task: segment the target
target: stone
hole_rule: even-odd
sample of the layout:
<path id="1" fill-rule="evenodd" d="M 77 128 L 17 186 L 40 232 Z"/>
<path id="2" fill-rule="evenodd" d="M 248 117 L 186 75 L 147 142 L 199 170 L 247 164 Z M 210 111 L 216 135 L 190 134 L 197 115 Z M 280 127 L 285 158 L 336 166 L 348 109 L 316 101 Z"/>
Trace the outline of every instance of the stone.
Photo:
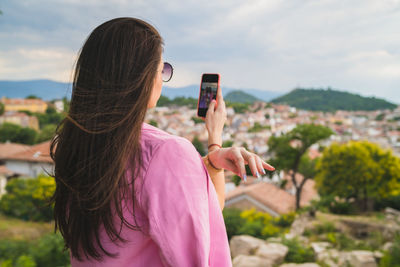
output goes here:
<path id="1" fill-rule="evenodd" d="M 247 235 L 239 235 L 237 236 L 233 236 L 230 241 L 230 246 L 231 254 L 233 258 L 241 254 L 246 255 L 254 255 L 255 250 L 261 245 L 266 243 L 264 242 L 266 241 Z"/>
<path id="2" fill-rule="evenodd" d="M 374 251 L 373 254 L 374 258 L 377 259 L 378 263 L 380 259 L 383 258 L 384 254 L 382 252 L 378 251 Z"/>
<path id="3" fill-rule="evenodd" d="M 307 213 L 303 213 L 303 214 L 298 215 L 292 224 L 291 227 L 289 235 L 292 236 L 301 236 L 306 228 L 307 225 L 311 219 L 309 215 Z"/>
<path id="4" fill-rule="evenodd" d="M 321 266 L 316 263 L 304 263 L 300 264 L 292 263 L 286 263 L 288 264 L 283 264 L 278 267 L 319 267 Z"/>
<path id="5" fill-rule="evenodd" d="M 265 240 L 268 242 L 277 243 L 278 243 L 282 242 L 282 238 L 278 237 L 271 237 Z"/>
<path id="6" fill-rule="evenodd" d="M 340 254 L 338 250 L 334 249 L 326 249 L 320 252 L 321 253 L 316 254 L 316 260 L 319 261 L 324 262 L 330 259 L 336 261 L 338 261 Z"/>
<path id="7" fill-rule="evenodd" d="M 339 263 L 341 254 L 340 253 L 338 250 L 334 249 L 326 249 L 320 252 L 321 253 L 316 254 L 316 260 L 320 262 L 322 262 L 326 265 L 332 267 L 336 267 L 341 266 L 337 263 Z"/>
<path id="8" fill-rule="evenodd" d="M 374 253 L 370 251 L 367 251 L 359 250 L 357 251 L 351 251 L 350 254 L 351 255 L 350 260 L 350 264 L 355 267 L 377 267 L 377 264 L 374 257 Z"/>
<path id="9" fill-rule="evenodd" d="M 314 252 L 316 255 L 327 249 L 332 247 L 332 244 L 328 242 L 315 242 L 311 243 L 311 246 L 314 251 Z"/>
<path id="10" fill-rule="evenodd" d="M 266 243 L 259 246 L 255 253 L 255 255 L 270 260 L 274 265 L 282 263 L 288 252 L 288 248 L 284 245 L 277 243 Z"/>
<path id="11" fill-rule="evenodd" d="M 233 266 L 234 267 L 273 267 L 273 264 L 267 259 L 252 255 L 242 255 L 242 254 L 235 257 L 232 262 Z"/>
<path id="12" fill-rule="evenodd" d="M 382 250 L 386 251 L 390 251 L 392 249 L 393 245 L 393 243 L 391 242 L 387 242 L 383 245 Z"/>
<path id="13" fill-rule="evenodd" d="M 389 207 L 386 207 L 384 211 L 386 215 L 387 214 L 394 215 L 394 216 L 399 217 L 400 215 L 400 211 L 397 210 Z"/>

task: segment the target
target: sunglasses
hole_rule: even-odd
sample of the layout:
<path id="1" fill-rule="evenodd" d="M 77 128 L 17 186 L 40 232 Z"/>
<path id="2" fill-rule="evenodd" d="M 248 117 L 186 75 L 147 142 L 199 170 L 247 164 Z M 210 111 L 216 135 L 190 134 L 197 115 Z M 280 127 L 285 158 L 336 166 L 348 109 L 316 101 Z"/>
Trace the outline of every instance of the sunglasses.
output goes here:
<path id="1" fill-rule="evenodd" d="M 173 68 L 171 64 L 167 62 L 164 62 L 164 64 L 162 72 L 162 80 L 165 82 L 167 82 L 171 80 L 173 73 Z"/>

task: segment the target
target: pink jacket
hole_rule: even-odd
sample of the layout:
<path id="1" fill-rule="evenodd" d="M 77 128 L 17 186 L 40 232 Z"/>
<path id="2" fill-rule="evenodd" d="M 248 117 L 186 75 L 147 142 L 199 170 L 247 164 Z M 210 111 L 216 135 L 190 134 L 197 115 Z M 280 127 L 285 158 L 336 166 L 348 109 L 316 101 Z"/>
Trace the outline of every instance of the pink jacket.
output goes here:
<path id="1" fill-rule="evenodd" d="M 172 135 L 148 124 L 143 122 L 141 142 L 143 151 L 143 177 L 138 177 L 135 181 L 135 210 L 136 220 L 148 236 L 125 227 L 122 228 L 122 236 L 130 242 L 114 244 L 110 241 L 105 231 L 101 228 L 101 242 L 108 251 L 120 253 L 118 258 L 104 257 L 103 262 L 89 261 L 80 262 L 71 256 L 71 266 L 141 266 L 145 267 L 168 266 L 176 267 L 181 266 L 214 266 L 219 267 L 232 266 L 228 240 L 225 225 L 214 186 L 200 155 L 188 139 Z M 132 207 L 123 203 L 125 216 L 132 224 L 136 225 L 132 215 Z M 130 170 L 127 176 L 131 178 Z"/>

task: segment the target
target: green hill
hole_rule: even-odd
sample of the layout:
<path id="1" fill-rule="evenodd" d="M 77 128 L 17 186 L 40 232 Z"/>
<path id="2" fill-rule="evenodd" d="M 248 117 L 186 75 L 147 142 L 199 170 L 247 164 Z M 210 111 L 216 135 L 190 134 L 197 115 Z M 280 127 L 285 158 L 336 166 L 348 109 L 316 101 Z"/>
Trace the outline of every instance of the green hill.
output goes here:
<path id="1" fill-rule="evenodd" d="M 224 96 L 224 100 L 226 101 L 238 103 L 253 103 L 256 101 L 264 101 L 257 98 L 250 94 L 244 92 L 240 90 L 236 90 L 228 93 Z"/>
<path id="2" fill-rule="evenodd" d="M 327 89 L 307 89 L 297 88 L 289 93 L 280 97 L 274 99 L 270 102 L 285 104 L 301 109 L 317 111 L 325 111 L 332 112 L 338 110 L 345 110 L 349 111 L 364 110 L 368 111 L 372 110 L 389 109 L 393 109 L 398 106 L 385 100 L 373 97 L 363 97 L 359 95 L 346 92 L 333 90 L 329 88 Z"/>

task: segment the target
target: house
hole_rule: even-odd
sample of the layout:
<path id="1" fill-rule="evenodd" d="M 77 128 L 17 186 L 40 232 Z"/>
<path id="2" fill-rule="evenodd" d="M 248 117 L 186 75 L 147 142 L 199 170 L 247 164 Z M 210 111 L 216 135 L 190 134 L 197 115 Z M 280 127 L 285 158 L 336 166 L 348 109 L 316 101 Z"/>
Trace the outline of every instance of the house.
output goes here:
<path id="1" fill-rule="evenodd" d="M 20 173 L 12 171 L 6 167 L 4 159 L 13 154 L 22 152 L 27 150 L 31 147 L 28 145 L 19 144 L 13 143 L 8 143 L 0 143 L 0 198 L 5 192 L 5 188 L 8 181 L 13 178 L 21 175 Z"/>
<path id="2" fill-rule="evenodd" d="M 47 172 L 52 173 L 54 166 L 53 161 L 49 155 L 50 149 L 50 140 L 42 143 L 28 147 L 27 149 L 16 153 L 7 155 L 2 159 L 5 163 L 5 166 L 11 171 L 25 176 L 34 177 L 38 176 L 41 172 L 45 173 Z"/>
<path id="3" fill-rule="evenodd" d="M 5 111 L 15 111 L 26 110 L 32 112 L 44 113 L 46 110 L 48 106 L 46 102 L 40 99 L 30 99 L 14 98 L 10 98 L 2 97 L 1 101 L 4 105 L 5 107 Z"/>
<path id="4" fill-rule="evenodd" d="M 254 179 L 251 185 L 246 185 L 242 184 L 234 189 L 226 193 L 225 202 L 225 207 L 232 207 L 244 210 L 254 208 L 259 211 L 266 212 L 273 216 L 277 216 L 288 213 L 295 210 L 295 197 L 292 183 L 288 180 L 284 189 L 283 189 L 268 180 L 264 181 L 257 181 Z M 314 188 L 315 182 L 309 179 L 306 182 L 303 188 L 300 205 L 302 207 L 308 205 L 312 199 L 317 198 L 318 194 Z M 302 178 L 300 174 L 296 178 L 299 182 Z M 288 179 L 290 177 L 285 175 L 284 179 Z"/>
<path id="5" fill-rule="evenodd" d="M 280 214 L 284 214 L 294 210 L 294 196 L 284 190 L 281 189 L 277 186 L 271 183 L 265 182 L 258 182 L 247 186 L 243 185 L 238 186 L 237 188 L 227 193 L 225 199 L 225 207 L 232 207 L 237 208 L 242 210 L 254 208 L 259 211 L 266 212 L 273 216 L 279 216 Z"/>
<path id="6" fill-rule="evenodd" d="M 0 117 L 0 125 L 6 122 L 16 124 L 22 127 L 28 127 L 33 129 L 37 131 L 39 130 L 39 124 L 38 120 L 36 116 L 30 116 L 25 113 L 21 112 L 13 111 L 7 111 L 2 115 Z"/>

